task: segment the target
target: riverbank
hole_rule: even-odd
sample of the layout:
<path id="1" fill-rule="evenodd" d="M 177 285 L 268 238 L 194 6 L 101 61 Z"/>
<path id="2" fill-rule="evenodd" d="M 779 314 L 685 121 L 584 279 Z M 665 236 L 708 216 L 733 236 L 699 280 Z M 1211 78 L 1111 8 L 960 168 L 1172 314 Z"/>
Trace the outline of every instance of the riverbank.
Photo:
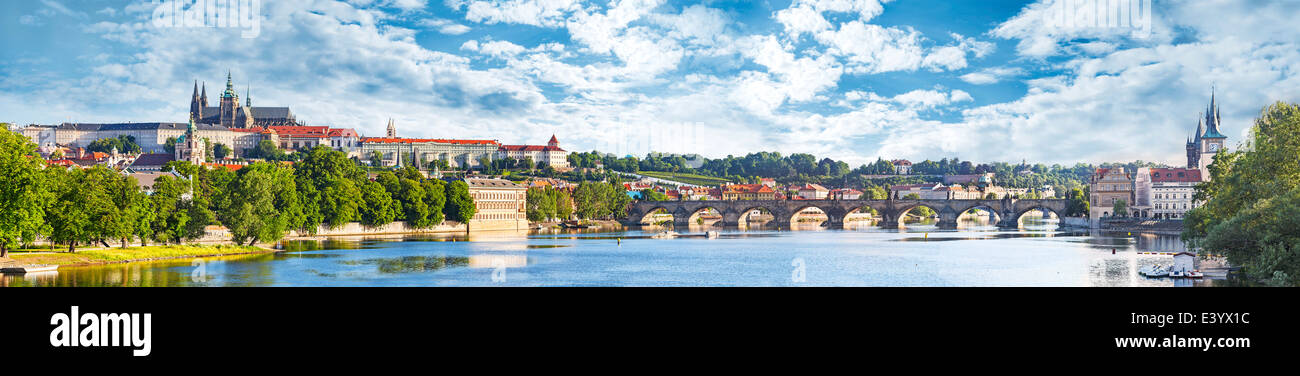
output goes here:
<path id="1" fill-rule="evenodd" d="M 9 253 L 9 264 L 27 265 L 87 266 L 144 261 L 253 254 L 279 252 L 279 250 L 254 246 L 222 245 L 168 245 L 122 248 L 103 248 L 79 250 L 75 253 L 56 252 Z"/>

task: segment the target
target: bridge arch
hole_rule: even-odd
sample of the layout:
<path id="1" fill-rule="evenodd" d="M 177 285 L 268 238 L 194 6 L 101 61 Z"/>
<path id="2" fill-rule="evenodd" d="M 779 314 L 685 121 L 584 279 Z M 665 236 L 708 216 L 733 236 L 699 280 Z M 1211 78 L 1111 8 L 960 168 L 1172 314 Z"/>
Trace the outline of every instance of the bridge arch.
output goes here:
<path id="1" fill-rule="evenodd" d="M 1023 226 L 1022 219 L 1027 214 L 1037 211 L 1048 213 L 1045 217 L 1046 218 L 1052 215 L 1058 218 L 1063 218 L 1062 212 L 1057 208 L 1053 208 L 1046 205 L 1033 205 L 1017 210 L 1010 218 L 1004 218 L 1003 227 L 1009 227 L 1018 228 Z"/>
<path id="2" fill-rule="evenodd" d="M 956 214 L 950 213 L 954 210 L 948 205 L 937 205 L 933 203 L 920 202 L 910 203 L 900 207 L 897 211 L 896 217 L 896 221 L 899 228 L 907 228 L 908 215 L 912 214 L 920 208 L 925 208 L 939 216 L 934 225 L 942 227 L 940 222 L 944 222 L 946 212 L 952 216 L 952 225 L 955 226 L 955 218 Z"/>
<path id="3" fill-rule="evenodd" d="M 688 226 L 727 226 L 726 206 L 720 205 L 701 205 L 691 210 L 682 217 L 677 219 L 680 224 L 684 224 Z"/>
<path id="4" fill-rule="evenodd" d="M 741 226 L 749 227 L 771 225 L 779 226 L 781 222 L 777 207 L 765 204 L 752 204 L 745 206 L 741 206 L 745 209 L 736 212 L 735 218 L 726 218 L 726 223 Z M 771 218 L 766 220 L 760 221 L 765 216 L 770 216 Z"/>
<path id="5" fill-rule="evenodd" d="M 961 217 L 975 210 L 979 210 L 988 213 L 988 224 L 995 226 L 1002 222 L 1005 213 L 1001 212 L 1000 205 L 994 202 L 975 202 L 962 205 L 956 206 L 954 211 L 956 214 L 959 228 L 962 224 Z"/>
<path id="6" fill-rule="evenodd" d="M 636 213 L 628 213 L 632 216 L 637 216 L 637 218 L 631 218 L 638 220 L 638 223 L 644 225 L 656 225 L 666 220 L 666 224 L 670 225 L 675 221 L 671 217 L 674 212 L 663 206 L 656 206 L 642 212 Z M 665 215 L 669 218 L 655 218 L 661 215 Z"/>

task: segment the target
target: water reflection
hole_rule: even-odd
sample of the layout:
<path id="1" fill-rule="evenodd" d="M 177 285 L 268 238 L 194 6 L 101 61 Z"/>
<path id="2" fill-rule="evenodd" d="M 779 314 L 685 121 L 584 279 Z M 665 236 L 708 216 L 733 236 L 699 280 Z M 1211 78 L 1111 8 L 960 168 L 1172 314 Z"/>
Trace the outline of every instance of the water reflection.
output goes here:
<path id="1" fill-rule="evenodd" d="M 981 219 L 961 224 L 957 230 L 942 230 L 930 225 L 913 223 L 902 229 L 858 227 L 834 230 L 812 225 L 803 231 L 725 229 L 714 239 L 703 232 L 716 229 L 682 229 L 678 239 L 651 239 L 655 229 L 610 232 L 587 229 L 549 229 L 531 233 L 436 234 L 402 237 L 364 237 L 287 241 L 280 244 L 281 253 L 204 258 L 200 269 L 192 260 L 171 260 L 70 268 L 46 275 L 4 275 L 0 286 L 575 286 L 715 286 L 791 286 L 795 285 L 866 286 L 1202 286 L 1222 282 L 1147 278 L 1136 273 L 1143 266 L 1173 263 L 1170 256 L 1141 254 L 1147 252 L 1177 252 L 1185 249 L 1177 236 L 1061 230 L 1054 221 L 1025 221 L 1020 229 L 1004 230 Z M 789 281 L 791 259 L 802 258 L 808 267 L 806 283 Z M 493 279 L 493 272 L 509 267 L 509 278 Z"/>

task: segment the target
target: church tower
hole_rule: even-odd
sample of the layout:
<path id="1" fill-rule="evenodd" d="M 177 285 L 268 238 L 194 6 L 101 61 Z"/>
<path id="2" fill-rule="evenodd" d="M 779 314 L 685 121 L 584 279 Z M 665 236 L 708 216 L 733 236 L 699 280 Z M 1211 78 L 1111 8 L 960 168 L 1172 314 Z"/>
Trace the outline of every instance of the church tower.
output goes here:
<path id="1" fill-rule="evenodd" d="M 1205 133 L 1200 138 L 1200 158 L 1198 168 L 1202 170 L 1202 174 L 1208 178 L 1208 173 L 1207 168 L 1213 161 L 1214 156 L 1223 149 L 1227 137 L 1220 132 L 1220 119 L 1219 108 L 1212 92 L 1212 99 L 1204 120 L 1206 125 Z"/>
<path id="2" fill-rule="evenodd" d="M 386 137 L 391 138 L 395 138 L 397 137 L 396 132 L 394 121 L 391 117 L 390 119 L 387 126 L 387 130 Z"/>
<path id="3" fill-rule="evenodd" d="M 558 140 L 554 134 L 553 135 L 550 139 L 547 145 L 551 148 L 558 148 L 559 144 Z"/>
<path id="4" fill-rule="evenodd" d="M 196 80 L 194 84 L 193 92 L 192 97 L 190 109 L 190 117 L 193 119 L 202 119 L 202 107 L 200 103 L 200 96 L 199 92 L 198 81 Z"/>

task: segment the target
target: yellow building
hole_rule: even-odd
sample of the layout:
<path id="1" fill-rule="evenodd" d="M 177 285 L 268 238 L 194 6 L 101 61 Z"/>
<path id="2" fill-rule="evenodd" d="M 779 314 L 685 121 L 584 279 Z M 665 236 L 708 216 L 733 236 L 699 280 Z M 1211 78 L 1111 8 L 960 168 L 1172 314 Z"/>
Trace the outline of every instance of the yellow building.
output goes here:
<path id="1" fill-rule="evenodd" d="M 526 214 L 526 187 L 504 179 L 467 178 L 468 192 L 474 200 L 477 210 L 469 225 L 471 230 L 528 230 L 528 222 Z"/>

